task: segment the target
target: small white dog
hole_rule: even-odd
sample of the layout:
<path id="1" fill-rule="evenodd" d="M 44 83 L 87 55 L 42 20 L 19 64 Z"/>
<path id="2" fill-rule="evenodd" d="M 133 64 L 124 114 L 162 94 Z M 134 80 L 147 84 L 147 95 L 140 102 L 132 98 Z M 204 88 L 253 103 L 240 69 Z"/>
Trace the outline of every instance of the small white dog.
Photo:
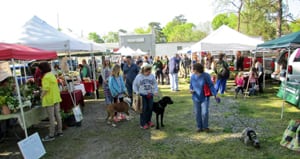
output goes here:
<path id="1" fill-rule="evenodd" d="M 244 144 L 248 145 L 252 145 L 256 148 L 260 148 L 260 144 L 256 134 L 255 130 L 249 127 L 248 127 L 244 129 L 241 135 L 241 139 L 244 143 Z"/>

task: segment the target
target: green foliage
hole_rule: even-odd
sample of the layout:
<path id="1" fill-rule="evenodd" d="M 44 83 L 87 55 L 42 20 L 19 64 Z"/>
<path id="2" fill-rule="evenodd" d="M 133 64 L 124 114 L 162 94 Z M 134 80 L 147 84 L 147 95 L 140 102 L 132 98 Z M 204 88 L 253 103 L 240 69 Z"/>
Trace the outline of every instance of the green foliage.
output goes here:
<path id="1" fill-rule="evenodd" d="M 104 40 L 102 39 L 101 38 L 96 32 L 92 32 L 88 34 L 88 39 L 93 41 L 97 43 L 104 43 Z"/>
<path id="2" fill-rule="evenodd" d="M 232 14 L 222 13 L 224 14 L 220 14 L 215 17 L 212 22 L 212 26 L 213 30 L 215 30 L 219 28 L 220 26 L 225 25 L 226 25 L 232 28 L 236 28 L 237 26 L 237 16 L 235 14 L 231 13 Z"/>
<path id="3" fill-rule="evenodd" d="M 103 35 L 103 40 L 107 43 L 114 43 L 119 42 L 119 36 L 118 32 L 108 32 L 108 34 L 104 36 Z"/>
<path id="4" fill-rule="evenodd" d="M 166 36 L 167 40 L 167 42 L 183 42 L 198 41 L 206 36 L 206 33 L 203 32 L 198 30 L 195 30 L 195 25 L 192 23 L 186 23 L 186 19 L 181 15 L 176 17 L 163 28 L 162 33 Z"/>
<path id="5" fill-rule="evenodd" d="M 151 33 L 151 29 L 149 26 L 147 29 L 140 27 L 135 29 L 134 28 L 134 32 L 137 34 L 147 34 Z"/>
<path id="6" fill-rule="evenodd" d="M 295 32 L 300 31 L 300 19 L 297 19 L 297 20 L 291 23 L 290 25 L 292 32 Z"/>
<path id="7" fill-rule="evenodd" d="M 13 83 L 13 79 L 12 78 L 8 78 L 8 79 L 4 81 L 5 82 L 1 84 L 0 89 L 1 87 L 0 92 L 0 106 L 5 105 L 7 105 L 10 109 L 11 110 L 15 110 L 18 106 L 19 104 L 17 98 L 14 97 L 12 93 L 13 93 L 14 89 Z"/>
<path id="8" fill-rule="evenodd" d="M 297 26 L 295 27 L 287 23 L 292 16 L 289 12 L 285 1 L 282 1 L 282 7 L 280 7 L 278 0 L 274 1 L 275 0 L 217 0 L 216 5 L 216 11 L 223 13 L 218 15 L 213 19 L 212 26 L 213 29 L 217 29 L 219 27 L 224 24 L 228 25 L 232 28 L 236 28 L 238 21 L 237 17 L 232 13 L 238 13 L 240 6 L 240 16 L 241 20 L 240 27 L 240 32 L 253 36 L 262 36 L 264 40 L 268 40 L 276 38 L 276 30 L 278 30 L 279 25 L 277 24 L 279 19 L 278 14 L 282 10 L 282 17 L 281 26 L 282 34 L 286 34 L 291 32 L 297 30 Z M 230 21 L 227 20 L 230 19 Z"/>

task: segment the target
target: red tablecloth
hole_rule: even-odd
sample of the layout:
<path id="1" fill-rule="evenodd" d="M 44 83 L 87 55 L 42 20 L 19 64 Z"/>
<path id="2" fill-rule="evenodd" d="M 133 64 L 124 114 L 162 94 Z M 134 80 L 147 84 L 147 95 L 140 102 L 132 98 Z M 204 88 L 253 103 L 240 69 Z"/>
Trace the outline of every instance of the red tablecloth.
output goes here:
<path id="1" fill-rule="evenodd" d="M 86 91 L 88 93 L 92 93 L 96 90 L 95 89 L 94 81 L 93 80 L 89 82 L 85 81 L 80 82 L 83 83 Z M 96 88 L 100 87 L 99 86 L 98 81 L 95 81 L 96 85 Z"/>
<path id="2" fill-rule="evenodd" d="M 60 104 L 61 109 L 65 112 L 69 112 L 72 111 L 73 105 L 72 100 L 68 91 L 63 91 L 60 93 L 62 100 L 62 102 Z M 76 90 L 71 93 L 73 97 L 73 99 L 75 94 L 76 105 L 81 104 L 79 105 L 84 106 L 84 100 L 81 90 Z"/>

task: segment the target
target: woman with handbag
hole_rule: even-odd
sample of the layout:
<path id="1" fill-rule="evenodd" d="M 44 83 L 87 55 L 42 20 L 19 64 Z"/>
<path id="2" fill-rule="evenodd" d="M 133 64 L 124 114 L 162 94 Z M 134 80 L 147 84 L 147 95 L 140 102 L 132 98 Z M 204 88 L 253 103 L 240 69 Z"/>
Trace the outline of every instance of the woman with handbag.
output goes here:
<path id="1" fill-rule="evenodd" d="M 208 122 L 209 116 L 209 112 L 210 96 L 215 96 L 216 101 L 220 103 L 220 98 L 217 97 L 217 93 L 214 87 L 213 83 L 209 74 L 205 72 L 204 73 L 204 69 L 203 65 L 197 63 L 193 65 L 193 73 L 190 80 L 190 93 L 192 94 L 192 98 L 194 107 L 195 115 L 196 113 L 197 132 L 200 132 L 204 131 L 208 132 L 209 130 L 209 126 Z"/>

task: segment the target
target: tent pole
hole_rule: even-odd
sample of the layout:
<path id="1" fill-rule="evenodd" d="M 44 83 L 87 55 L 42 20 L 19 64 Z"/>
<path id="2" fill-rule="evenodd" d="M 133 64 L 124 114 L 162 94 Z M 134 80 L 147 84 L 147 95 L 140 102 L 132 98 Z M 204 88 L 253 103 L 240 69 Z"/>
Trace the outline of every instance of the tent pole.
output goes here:
<path id="1" fill-rule="evenodd" d="M 265 59 L 264 61 L 265 57 L 265 53 L 263 50 L 263 88 L 265 88 Z"/>
<path id="2" fill-rule="evenodd" d="M 98 92 L 96 91 L 98 91 L 96 83 L 96 56 L 95 58 L 93 47 L 91 43 L 91 52 L 92 56 L 91 54 L 92 60 L 91 59 L 92 65 L 92 69 L 93 77 L 94 91 L 95 89 L 94 93 L 95 97 L 94 97 L 96 101 Z"/>
<path id="3" fill-rule="evenodd" d="M 19 105 L 21 112 L 21 116 L 23 123 L 23 127 L 25 132 L 25 136 L 26 138 L 28 137 L 26 123 L 24 114 L 22 101 L 21 99 L 20 90 L 18 82 L 16 75 L 16 71 L 15 66 L 14 59 L 11 59 L 11 61 L 13 65 L 13 73 L 15 80 L 16 87 L 18 96 Z"/>
<path id="4" fill-rule="evenodd" d="M 283 115 L 285 102 L 286 94 L 287 81 L 288 71 L 287 73 L 288 69 L 287 70 L 289 63 L 290 52 L 291 50 L 289 46 L 288 51 L 287 65 L 285 79 L 284 84 L 285 82 L 284 89 L 283 99 L 282 106 L 281 115 L 281 119 L 283 119 Z"/>

